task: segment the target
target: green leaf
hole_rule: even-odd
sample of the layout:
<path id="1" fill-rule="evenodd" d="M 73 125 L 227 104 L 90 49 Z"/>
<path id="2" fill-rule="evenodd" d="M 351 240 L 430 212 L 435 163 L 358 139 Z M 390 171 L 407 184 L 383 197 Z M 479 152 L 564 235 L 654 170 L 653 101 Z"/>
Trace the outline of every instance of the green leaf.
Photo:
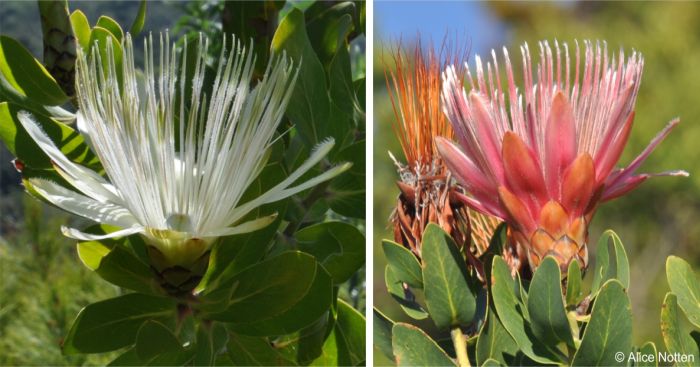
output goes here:
<path id="1" fill-rule="evenodd" d="M 146 294 L 165 295 L 149 265 L 142 262 L 123 247 L 118 245 L 110 249 L 98 242 L 94 241 L 88 242 L 81 242 L 77 244 L 78 255 L 85 265 L 107 281 L 118 286 Z"/>
<path id="2" fill-rule="evenodd" d="M 199 366 L 213 366 L 216 360 L 217 355 L 222 351 L 228 342 L 229 338 L 228 332 L 223 324 L 215 322 L 211 324 L 200 322 L 198 326 L 194 360 L 194 365 Z"/>
<path id="3" fill-rule="evenodd" d="M 693 270 L 689 263 L 679 257 L 673 256 L 668 256 L 666 264 L 666 273 L 668 282 L 671 290 L 676 296 L 680 307 L 686 315 L 689 321 L 695 325 L 695 327 L 700 328 L 700 281 L 697 274 Z"/>
<path id="4" fill-rule="evenodd" d="M 413 325 L 402 323 L 396 323 L 392 330 L 392 347 L 396 362 L 398 366 L 455 366 L 454 361 L 449 357 L 445 351 L 440 348 L 436 342 L 421 329 Z"/>
<path id="5" fill-rule="evenodd" d="M 494 367 L 501 366 L 504 364 L 502 364 L 496 360 L 492 359 L 488 359 L 480 366 L 485 367 Z"/>
<path id="6" fill-rule="evenodd" d="M 240 221 L 250 220 L 275 213 L 279 213 L 277 219 L 271 224 L 259 230 L 243 234 L 224 237 L 215 244 L 210 255 L 209 265 L 203 278 L 197 286 L 194 292 L 205 296 L 230 281 L 232 277 L 248 267 L 257 263 L 264 256 L 281 225 L 283 215 L 287 206 L 287 201 L 283 200 L 278 202 L 264 205 L 254 210 Z M 273 163 L 266 166 L 255 181 L 248 187 L 241 198 L 241 202 L 246 202 L 259 196 L 287 177 L 279 163 Z"/>
<path id="7" fill-rule="evenodd" d="M 694 330 L 690 332 L 691 337 L 692 337 L 699 349 L 700 349 L 700 331 L 696 330 Z"/>
<path id="8" fill-rule="evenodd" d="M 351 119 L 355 111 L 363 112 L 357 99 L 356 92 L 353 84 L 350 60 L 350 56 L 348 52 L 348 47 L 344 42 L 340 42 L 331 62 L 329 71 L 330 93 L 331 100 L 337 108 L 345 114 Z M 344 21 L 348 22 L 351 21 L 350 16 L 346 15 L 338 21 Z"/>
<path id="9" fill-rule="evenodd" d="M 148 320 L 144 323 L 139 330 L 136 339 L 135 352 L 141 363 L 140 365 L 151 366 L 171 366 L 182 365 L 191 359 L 191 353 L 187 352 L 172 331 L 160 322 Z"/>
<path id="10" fill-rule="evenodd" d="M 365 360 L 365 319 L 360 313 L 342 300 L 339 300 L 338 305 L 336 322 L 333 331 L 326 340 L 323 346 L 322 354 L 309 365 L 318 366 L 357 366 Z"/>
<path id="11" fill-rule="evenodd" d="M 656 346 L 653 342 L 646 342 L 643 346 L 639 348 L 638 355 L 640 360 L 636 360 L 635 366 L 644 367 L 658 367 L 658 354 Z"/>
<path id="12" fill-rule="evenodd" d="M 294 234 L 299 250 L 312 254 L 324 267 L 331 275 L 336 285 L 346 282 L 365 262 L 365 239 L 362 233 L 353 225 L 337 221 L 329 221 L 305 227 Z"/>
<path id="13" fill-rule="evenodd" d="M 330 103 L 326 85 L 325 71 L 311 45 L 307 35 L 303 13 L 297 9 L 292 9 L 282 20 L 275 33 L 272 42 L 272 50 L 281 54 L 284 50 L 298 66 L 301 61 L 298 78 L 286 112 L 287 116 L 296 127 L 299 133 L 307 144 L 316 144 L 331 135 L 332 126 L 328 123 L 330 112 Z M 342 136 L 334 136 L 337 142 L 342 141 Z"/>
<path id="14" fill-rule="evenodd" d="M 27 133 L 17 118 L 17 113 L 23 109 L 14 103 L 2 102 L 0 106 L 0 137 L 10 152 L 18 158 L 27 166 L 34 168 L 52 168 L 51 161 Z M 100 168 L 99 161 L 89 149 L 83 138 L 79 133 L 68 126 L 45 116 L 37 114 L 33 114 L 34 119 L 46 134 L 67 157 L 77 163 L 96 170 Z"/>
<path id="15" fill-rule="evenodd" d="M 357 101 L 356 92 L 353 85 L 351 65 L 347 42 L 345 42 L 345 37 L 344 32 L 350 29 L 352 22 L 351 16 L 346 14 L 337 19 L 333 24 L 331 28 L 338 28 L 332 31 L 332 37 L 338 37 L 337 46 L 329 65 L 325 67 L 328 69 L 329 93 L 331 104 L 331 113 L 329 122 L 333 126 L 334 136 L 349 136 L 352 140 L 357 133 L 352 129 L 358 125 L 360 120 L 364 119 L 364 112 Z M 364 157 L 364 155 L 358 155 L 355 157 Z M 360 183 L 357 188 L 361 188 Z M 364 165 L 362 170 L 364 173 Z"/>
<path id="16" fill-rule="evenodd" d="M 348 1 L 344 1 L 333 5 L 325 9 L 319 9 L 328 5 L 320 1 L 311 6 L 317 9 L 307 9 L 307 31 L 309 35 L 310 42 L 323 65 L 329 65 L 333 57 L 337 52 L 338 49 L 346 47 L 345 42 L 347 35 L 353 28 L 353 16 L 355 12 L 355 4 Z"/>
<path id="17" fill-rule="evenodd" d="M 68 101 L 68 98 L 54 78 L 49 73 L 39 61 L 35 59 L 27 49 L 23 47 L 20 43 L 9 37 L 0 35 L 0 73 L 5 81 L 20 94 L 37 103 L 43 105 L 58 106 Z"/>
<path id="18" fill-rule="evenodd" d="M 323 346 L 326 340 L 332 332 L 335 322 L 335 312 L 329 312 L 310 325 L 297 332 L 279 337 L 274 340 L 273 346 L 287 359 L 294 361 L 300 365 L 307 365 L 323 354 Z"/>
<path id="19" fill-rule="evenodd" d="M 88 50 L 91 34 L 91 28 L 87 18 L 85 14 L 80 10 L 76 10 L 70 15 L 70 19 L 74 34 L 76 38 L 78 43 L 84 50 Z"/>
<path id="20" fill-rule="evenodd" d="M 284 358 L 265 338 L 244 336 L 242 335 L 232 334 L 230 339 L 227 345 L 228 355 L 231 360 L 235 365 L 244 366 L 288 366 L 296 364 L 289 360 Z"/>
<path id="21" fill-rule="evenodd" d="M 107 45 L 110 41 L 114 57 L 114 63 L 118 81 L 120 86 L 123 84 L 122 56 L 122 48 L 119 39 L 109 30 L 103 27 L 96 25 L 92 30 L 89 43 L 90 47 L 90 53 L 87 55 L 91 55 L 92 49 L 97 48 L 102 62 L 102 69 L 106 78 L 111 58 L 108 52 Z"/>
<path id="22" fill-rule="evenodd" d="M 138 356 L 137 356 L 135 348 L 132 347 L 121 354 L 109 363 L 108 366 L 123 366 L 125 367 L 141 365 L 142 363 Z"/>
<path id="23" fill-rule="evenodd" d="M 427 318 L 428 314 L 421 305 L 416 302 L 415 297 L 410 288 L 406 287 L 402 281 L 400 281 L 394 273 L 393 269 L 387 265 L 385 269 L 385 282 L 387 290 L 390 294 L 399 304 L 406 314 L 415 319 L 420 320 Z"/>
<path id="24" fill-rule="evenodd" d="M 489 245 L 482 258 L 487 254 L 498 255 L 502 254 L 505 249 L 507 245 L 507 231 L 508 227 L 506 222 L 502 222 L 495 228 L 490 240 Z"/>
<path id="25" fill-rule="evenodd" d="M 581 295 L 581 288 L 582 276 L 580 267 L 577 260 L 573 259 L 570 263 L 568 269 L 566 282 L 567 286 L 566 291 L 566 305 L 574 307 L 577 306 L 580 301 Z"/>
<path id="26" fill-rule="evenodd" d="M 331 305 L 334 296 L 331 276 L 323 268 L 319 266 L 316 272 L 314 281 L 305 296 L 296 304 L 281 314 L 259 322 L 243 323 L 231 325 L 231 329 L 241 334 L 257 336 L 267 336 L 289 334 L 297 331 L 311 324 L 327 312 Z"/>
<path id="27" fill-rule="evenodd" d="M 321 347 L 317 357 L 312 360 L 308 365 L 315 366 L 353 365 L 348 362 L 342 363 L 338 360 L 341 358 L 348 358 L 342 355 L 345 351 L 343 349 L 342 343 L 337 340 L 338 336 L 335 328 L 324 341 Z"/>
<path id="28" fill-rule="evenodd" d="M 120 25 L 113 19 L 107 16 L 102 15 L 97 21 L 96 26 L 103 28 L 109 31 L 120 44 L 123 39 L 124 35 Z"/>
<path id="29" fill-rule="evenodd" d="M 690 356 L 694 356 L 694 362 L 685 362 L 678 361 L 675 366 L 694 366 L 696 361 L 700 361 L 700 354 L 698 345 L 688 332 L 687 328 L 682 325 L 678 315 L 678 309 L 677 296 L 672 293 L 667 293 L 662 307 L 661 316 L 661 330 L 664 342 L 669 352 L 673 354 L 677 353 L 681 355 Z"/>
<path id="30" fill-rule="evenodd" d="M 78 255 L 80 259 L 86 267 L 93 271 L 98 269 L 102 260 L 112 249 L 96 241 L 91 241 L 89 242 L 82 242 L 77 244 Z"/>
<path id="31" fill-rule="evenodd" d="M 373 338 L 374 346 L 380 350 L 387 358 L 393 360 L 392 339 L 392 329 L 395 323 L 375 307 L 373 309 Z"/>
<path id="32" fill-rule="evenodd" d="M 138 12 L 130 28 L 130 34 L 134 37 L 140 33 L 143 28 L 145 24 L 146 11 L 147 7 L 147 0 L 142 0 L 140 4 Z"/>
<path id="33" fill-rule="evenodd" d="M 366 342 L 365 337 L 366 321 L 364 315 L 340 298 L 337 305 L 337 316 L 335 324 L 335 332 L 338 345 L 339 357 L 339 366 L 348 362 L 353 365 L 358 365 L 365 360 L 365 348 Z"/>
<path id="34" fill-rule="evenodd" d="M 364 76 L 364 70 L 362 76 L 362 77 L 353 81 L 353 89 L 355 93 L 358 105 L 363 114 L 366 109 L 366 101 L 365 97 L 366 93 L 366 79 Z M 363 116 L 358 122 L 359 128 L 364 132 L 364 128 L 365 117 Z"/>
<path id="35" fill-rule="evenodd" d="M 528 311 L 530 318 L 532 331 L 539 341 L 543 342 L 549 345 L 556 345 L 563 341 L 573 349 L 574 343 L 565 309 L 564 304 L 561 286 L 561 278 L 560 269 L 556 261 L 553 257 L 548 256 L 542 262 L 535 272 L 529 287 L 528 302 Z"/>
<path id="36" fill-rule="evenodd" d="M 598 242 L 596 256 L 596 263 L 594 271 L 594 276 L 591 288 L 591 294 L 595 295 L 606 281 L 610 279 L 618 279 L 625 289 L 629 288 L 630 274 L 628 259 L 623 245 L 619 237 L 611 230 L 607 230 L 601 236 Z M 610 251 L 609 239 L 612 239 L 612 251 Z M 614 255 L 616 261 L 612 264 L 610 259 Z"/>
<path id="37" fill-rule="evenodd" d="M 632 318 L 630 301 L 623 285 L 620 281 L 613 279 L 608 281 L 600 288 L 600 292 L 594 303 L 590 320 L 584 332 L 581 344 L 573 359 L 572 366 L 604 366 L 619 365 L 615 358 L 615 353 L 623 353 L 626 357 L 632 349 Z"/>
<path id="38" fill-rule="evenodd" d="M 327 190 L 327 203 L 333 211 L 344 216 L 356 218 L 365 218 L 365 210 L 365 141 L 362 140 L 342 149 L 334 159 L 337 163 L 346 162 L 352 162 L 352 167 L 348 170 L 332 180 Z"/>
<path id="39" fill-rule="evenodd" d="M 225 285 L 237 274 L 259 261 L 264 256 L 266 251 L 277 232 L 281 222 L 281 217 L 278 217 L 272 224 L 254 232 L 222 238 L 214 245 L 210 254 L 209 263 L 207 270 L 202 280 L 196 287 L 195 292 L 205 297 L 212 292 L 219 289 L 220 286 Z"/>
<path id="40" fill-rule="evenodd" d="M 389 240 L 383 240 L 382 245 L 388 265 L 392 270 L 397 279 L 415 288 L 423 288 L 423 277 L 421 265 L 414 254 L 403 246 Z"/>
<path id="41" fill-rule="evenodd" d="M 486 250 L 480 257 L 481 262 L 484 264 L 492 264 L 494 256 L 500 256 L 503 252 L 508 243 L 507 232 L 507 223 L 501 222 L 495 229 L 490 239 L 488 248 Z M 488 284 L 491 279 L 491 266 L 485 266 L 485 276 L 487 280 Z"/>
<path id="42" fill-rule="evenodd" d="M 233 323 L 249 323 L 261 321 L 280 315 L 294 306 L 306 295 L 314 281 L 317 270 L 317 264 L 312 256 L 299 252 L 286 252 L 250 267 L 234 276 L 228 286 L 222 286 L 220 290 L 212 292 L 212 297 L 216 298 L 216 293 L 228 294 L 230 287 L 236 285 L 226 311 L 206 315 L 209 319 Z"/>
<path id="43" fill-rule="evenodd" d="M 514 365 L 515 357 L 519 350 L 518 346 L 508 332 L 503 326 L 496 314 L 494 309 L 490 307 L 486 325 L 481 333 L 478 337 L 476 343 L 476 360 L 478 365 L 483 365 L 490 360 L 494 360 L 503 365 Z"/>
<path id="44" fill-rule="evenodd" d="M 148 320 L 157 321 L 166 324 L 172 324 L 177 314 L 176 301 L 172 299 L 134 293 L 90 304 L 81 310 L 66 337 L 63 346 L 63 353 L 69 355 L 80 353 L 100 353 L 115 350 L 134 343 L 137 332 L 143 323 Z"/>
<path id="45" fill-rule="evenodd" d="M 456 245 L 450 236 L 434 223 L 429 223 L 423 234 L 422 253 L 423 267 L 423 283 L 427 309 L 436 325 L 439 329 L 447 329 L 452 326 L 467 325 L 471 323 L 474 317 L 476 309 L 476 294 L 469 286 L 467 279 L 466 264 Z"/>
<path id="46" fill-rule="evenodd" d="M 255 72 L 258 76 L 263 74 L 269 58 L 270 49 L 269 48 L 271 38 L 275 29 L 269 25 L 277 24 L 279 9 L 284 5 L 284 1 L 266 1 L 225 1 L 221 15 L 221 19 L 223 30 L 225 34 L 233 34 L 240 40 L 247 44 L 251 40 L 253 41 L 254 49 L 256 59 L 255 68 Z"/>
<path id="47" fill-rule="evenodd" d="M 511 277 L 509 267 L 500 256 L 495 256 L 493 260 L 492 271 L 492 281 L 491 290 L 494 304 L 498 317 L 505 328 L 517 343 L 522 352 L 534 361 L 543 364 L 555 364 L 560 362 L 561 358 L 556 351 L 552 350 L 553 346 L 548 346 L 536 340 L 532 332 L 523 315 L 526 311 L 525 304 L 515 295 L 520 293 L 521 285 Z"/>
<path id="48" fill-rule="evenodd" d="M 364 1 L 355 1 L 355 3 L 359 8 L 356 13 L 355 20 L 356 28 L 361 34 L 365 34 L 366 18 L 366 2 Z"/>

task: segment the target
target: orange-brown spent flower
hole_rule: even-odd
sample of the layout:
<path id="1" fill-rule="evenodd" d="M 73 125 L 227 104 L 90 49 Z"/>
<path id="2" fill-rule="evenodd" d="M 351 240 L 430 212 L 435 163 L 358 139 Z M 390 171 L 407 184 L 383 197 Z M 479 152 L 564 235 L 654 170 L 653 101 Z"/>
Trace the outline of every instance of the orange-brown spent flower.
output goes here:
<path id="1" fill-rule="evenodd" d="M 440 100 L 440 94 L 442 89 L 441 76 L 442 63 L 440 60 L 442 53 L 437 54 L 431 46 L 426 56 L 422 51 L 419 40 L 412 50 L 412 59 L 404 53 L 400 44 L 392 55 L 395 69 L 385 73 L 387 88 L 395 116 L 393 123 L 393 129 L 401 144 L 408 166 L 413 167 L 417 165 L 428 166 L 432 165 L 435 157 L 439 157 L 434 141 L 434 136 L 453 136 L 449 122 L 442 111 Z M 439 167 L 445 167 L 440 162 Z"/>
<path id="2" fill-rule="evenodd" d="M 474 233 L 470 227 L 470 212 L 465 204 L 455 198 L 455 193 L 461 193 L 461 188 L 457 186 L 439 155 L 434 140 L 436 136 L 453 136 L 453 131 L 442 110 L 440 95 L 442 88 L 441 71 L 445 62 L 461 63 L 463 59 L 458 53 L 449 53 L 444 46 L 438 54 L 432 47 L 424 55 L 419 41 L 408 55 L 398 46 L 392 57 L 396 69 L 385 74 L 387 85 L 395 116 L 393 127 L 407 161 L 404 165 L 392 156 L 401 177 L 397 184 L 401 193 L 397 201 L 397 206 L 391 217 L 396 242 L 403 244 L 420 258 L 422 234 L 428 223 L 437 223 L 461 246 L 476 245 L 468 252 L 470 262 L 475 263 L 477 255 L 485 251 L 493 231 L 499 222 L 494 218 L 480 220 Z"/>

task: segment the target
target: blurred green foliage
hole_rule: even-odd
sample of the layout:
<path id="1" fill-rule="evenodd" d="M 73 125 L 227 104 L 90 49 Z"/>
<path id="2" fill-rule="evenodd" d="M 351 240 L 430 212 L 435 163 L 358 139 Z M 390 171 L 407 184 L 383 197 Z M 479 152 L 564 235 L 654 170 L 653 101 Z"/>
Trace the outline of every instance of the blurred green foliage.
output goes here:
<path id="1" fill-rule="evenodd" d="M 492 2 L 485 4 L 506 29 L 509 37 L 504 43 L 508 48 L 516 71 L 521 71 L 519 45 L 526 41 L 534 53 L 539 40 L 558 40 L 573 44 L 574 40 L 598 39 L 607 41 L 609 52 L 617 52 L 622 46 L 627 54 L 634 50 L 641 51 L 646 61 L 636 109 L 635 125 L 620 164 L 629 163 L 672 118 L 680 116 L 681 123 L 647 160 L 639 172 L 658 172 L 674 169 L 684 169 L 691 173 L 691 178 L 652 178 L 630 194 L 601 206 L 592 223 L 589 245 L 594 243 L 606 228 L 613 228 L 625 243 L 630 257 L 632 283 L 630 291 L 634 321 L 634 343 L 651 339 L 659 345 L 661 335 L 658 322 L 664 295 L 669 290 L 664 278 L 664 259 L 672 254 L 685 258 L 696 269 L 700 264 L 700 197 L 700 150 L 696 142 L 700 139 L 700 108 L 695 93 L 700 82 L 700 46 L 700 3 L 692 2 L 583 2 L 549 3 Z M 374 164 L 374 277 L 375 305 L 396 320 L 406 320 L 398 316 L 402 313 L 387 293 L 383 282 L 385 261 L 380 244 L 382 238 L 391 238 L 387 220 L 396 200 L 395 169 L 386 152 L 400 153 L 400 147 L 390 127 L 393 116 L 385 88 L 383 54 L 387 52 L 387 43 L 377 40 L 375 44 L 374 80 L 375 96 L 374 123 L 375 135 Z M 468 34 L 460 37 L 474 40 L 488 35 Z M 445 24 L 446 29 L 459 29 L 459 25 Z M 502 44 L 492 44 L 493 49 L 500 50 Z"/>
<path id="2" fill-rule="evenodd" d="M 104 365 L 114 358 L 116 354 L 74 356 L 68 357 L 62 355 L 60 345 L 78 311 L 86 304 L 118 295 L 120 289 L 97 277 L 91 275 L 88 269 L 80 265 L 74 246 L 74 241 L 58 235 L 61 225 L 66 223 L 69 215 L 43 204 L 24 194 L 22 200 L 15 200 L 25 207 L 20 227 L 11 233 L 4 232 L 0 238 L 0 325 L 0 365 Z M 8 197 L 3 197 L 3 203 L 9 201 Z"/>

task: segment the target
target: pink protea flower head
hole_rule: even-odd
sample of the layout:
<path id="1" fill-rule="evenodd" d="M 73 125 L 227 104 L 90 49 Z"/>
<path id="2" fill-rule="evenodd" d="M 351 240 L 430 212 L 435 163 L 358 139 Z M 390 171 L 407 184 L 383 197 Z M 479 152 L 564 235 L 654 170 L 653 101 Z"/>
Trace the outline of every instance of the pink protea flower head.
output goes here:
<path id="1" fill-rule="evenodd" d="M 507 49 L 503 49 L 508 90 L 503 91 L 496 52 L 492 51 L 492 63 L 487 63 L 485 71 L 480 58 L 476 56 L 476 80 L 466 64 L 466 74 L 471 90 L 466 92 L 454 66 L 448 67 L 443 74 L 443 108 L 454 129 L 459 145 L 441 137 L 436 140 L 439 151 L 454 176 L 470 193 L 459 198 L 478 211 L 498 217 L 508 222 L 511 235 L 525 251 L 531 267 L 535 269 L 546 255 L 554 255 L 564 271 L 574 258 L 583 267 L 587 267 L 588 257 L 587 243 L 588 226 L 598 204 L 625 194 L 653 175 L 634 172 L 680 120 L 674 119 L 654 138 L 646 149 L 625 168 L 615 168 L 628 139 L 633 122 L 635 101 L 641 80 L 643 61 L 642 55 L 634 51 L 626 60 L 622 49 L 617 57 L 609 57 L 606 43 L 584 41 L 583 56 L 577 42 L 574 59 L 570 60 L 568 45 L 555 42 L 553 50 L 545 40 L 539 44 L 540 62 L 534 70 L 527 44 L 522 45 L 524 89 L 518 91 Z M 654 175 L 687 176 L 686 171 L 669 171 Z M 533 77 L 533 72 L 537 73 L 537 83 Z"/>

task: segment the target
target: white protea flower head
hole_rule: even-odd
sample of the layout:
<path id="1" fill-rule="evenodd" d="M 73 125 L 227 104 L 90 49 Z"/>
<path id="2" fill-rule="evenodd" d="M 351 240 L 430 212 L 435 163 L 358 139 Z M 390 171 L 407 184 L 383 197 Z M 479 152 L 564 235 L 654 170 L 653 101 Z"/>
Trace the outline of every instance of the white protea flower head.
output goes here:
<path id="1" fill-rule="evenodd" d="M 241 197 L 266 165 L 275 132 L 287 106 L 298 72 L 285 55 L 273 55 L 261 80 L 251 89 L 251 81 L 255 63 L 252 50 L 234 41 L 228 54 L 222 52 L 209 98 L 202 92 L 208 42 L 200 36 L 191 86 L 191 98 L 186 99 L 186 45 L 181 53 L 171 46 L 168 35 L 160 37 L 159 69 L 155 67 L 152 36 L 145 41 L 145 67 L 142 75 L 135 69 L 131 36 L 127 34 L 123 43 L 123 53 L 116 56 L 111 43 L 106 44 L 106 61 L 94 49 L 90 56 L 78 49 L 77 72 L 78 126 L 103 165 L 107 178 L 68 159 L 45 134 L 29 113 L 19 112 L 18 118 L 28 133 L 51 159 L 57 172 L 81 193 L 69 190 L 49 180 L 30 178 L 27 182 L 46 200 L 65 210 L 100 223 L 118 226 L 122 229 L 105 235 L 92 235 L 72 228 L 62 227 L 65 236 L 81 240 L 97 240 L 140 233 L 147 243 L 160 251 L 169 266 L 189 266 L 210 248 L 216 238 L 253 231 L 273 223 L 276 214 L 242 222 L 242 218 L 259 206 L 286 198 L 331 178 L 349 168 L 349 163 L 336 166 L 304 182 L 292 185 L 305 173 L 322 160 L 335 143 L 329 139 L 315 147 L 308 160 L 281 182 L 254 199 L 241 203 Z M 118 71 L 114 57 L 121 57 L 123 66 Z"/>

